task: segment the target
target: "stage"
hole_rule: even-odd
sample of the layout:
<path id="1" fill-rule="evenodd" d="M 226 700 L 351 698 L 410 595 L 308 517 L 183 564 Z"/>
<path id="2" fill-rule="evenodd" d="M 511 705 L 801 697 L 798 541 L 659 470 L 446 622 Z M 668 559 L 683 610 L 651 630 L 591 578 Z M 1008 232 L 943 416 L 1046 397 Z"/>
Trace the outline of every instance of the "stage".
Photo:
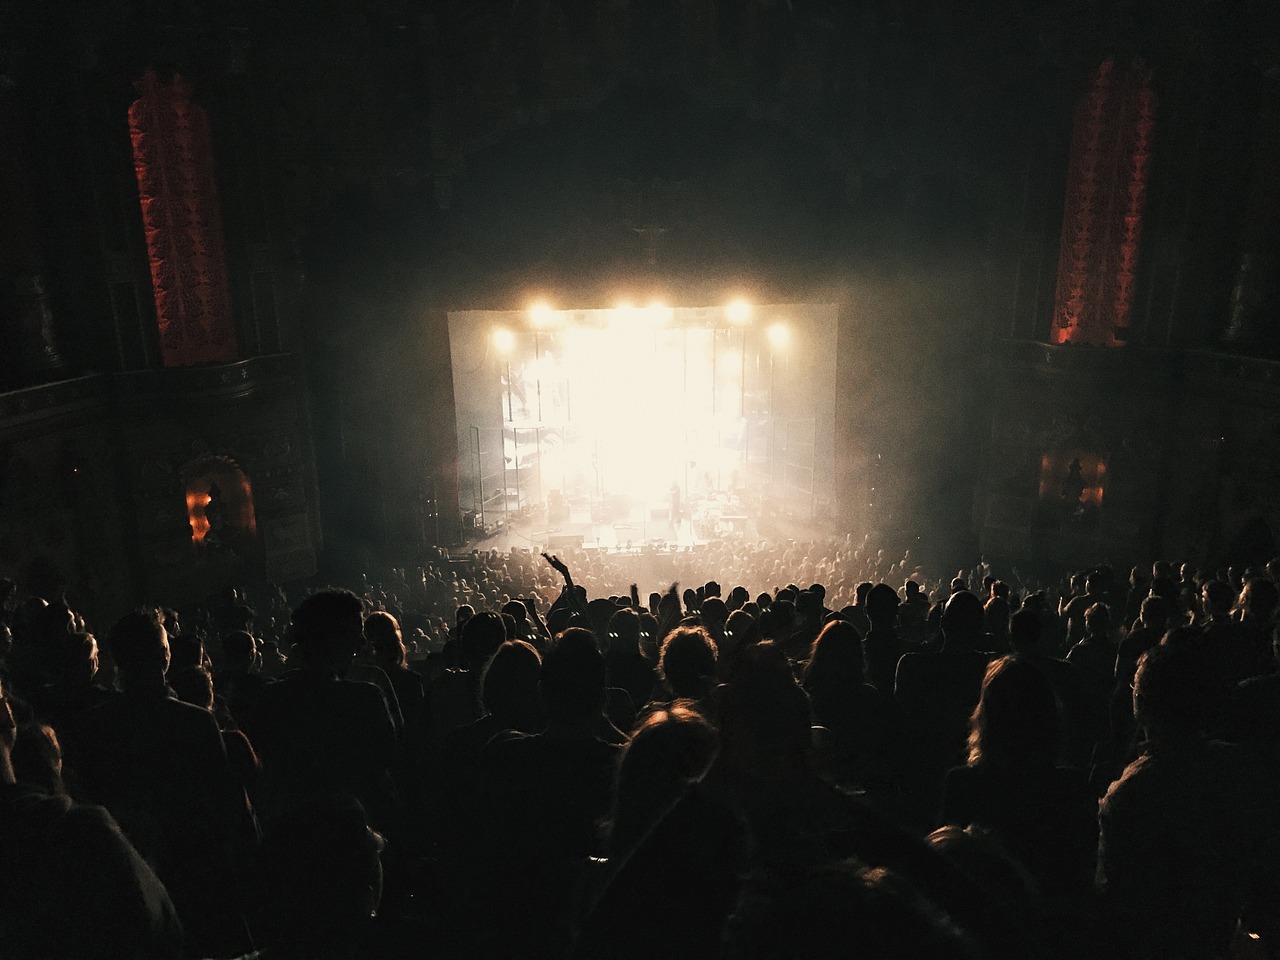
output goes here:
<path id="1" fill-rule="evenodd" d="M 722 538 L 760 539 L 757 524 L 738 502 L 712 498 L 695 503 L 690 511 L 673 521 L 671 507 L 627 502 L 617 497 L 592 503 L 568 504 L 555 509 L 545 505 L 520 514 L 511 514 L 509 521 L 488 532 L 480 531 L 469 545 L 472 549 L 507 552 L 513 548 L 552 552 L 569 548 L 598 549 L 614 552 L 648 549 L 679 550 L 697 547 Z"/>

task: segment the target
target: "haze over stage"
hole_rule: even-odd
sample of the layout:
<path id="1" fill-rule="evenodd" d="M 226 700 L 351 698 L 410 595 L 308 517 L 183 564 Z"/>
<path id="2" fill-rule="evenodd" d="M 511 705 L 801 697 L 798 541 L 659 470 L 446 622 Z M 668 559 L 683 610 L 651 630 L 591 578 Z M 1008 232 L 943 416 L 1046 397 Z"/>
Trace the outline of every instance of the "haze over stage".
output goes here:
<path id="1" fill-rule="evenodd" d="M 690 545 L 727 534 L 747 532 L 762 515 L 812 521 L 832 500 L 836 306 L 807 304 L 755 306 L 738 299 L 718 307 L 669 307 L 659 302 L 586 310 L 556 310 L 541 302 L 524 311 L 459 311 L 448 314 L 457 418 L 461 507 L 476 538 L 516 529 L 539 542 L 555 536 L 582 537 L 582 542 L 619 547 L 649 542 Z"/>

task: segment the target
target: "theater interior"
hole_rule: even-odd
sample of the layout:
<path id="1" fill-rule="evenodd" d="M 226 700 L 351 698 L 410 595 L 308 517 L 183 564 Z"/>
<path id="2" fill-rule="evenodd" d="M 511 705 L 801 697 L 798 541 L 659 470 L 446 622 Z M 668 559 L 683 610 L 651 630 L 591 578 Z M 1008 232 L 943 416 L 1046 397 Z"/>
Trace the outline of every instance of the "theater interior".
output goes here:
<path id="1" fill-rule="evenodd" d="M 104 623 L 148 594 L 192 601 L 233 582 L 284 583 L 476 543 L 689 548 L 719 535 L 794 536 L 819 527 L 929 543 L 939 560 L 1042 557 L 1062 564 L 1157 555 L 1271 558 L 1280 512 L 1280 45 L 1273 3 L 1016 3 L 556 2 L 341 3 L 336 0 L 37 4 L 2 0 L 0 33 L 0 574 L 69 586 Z"/>

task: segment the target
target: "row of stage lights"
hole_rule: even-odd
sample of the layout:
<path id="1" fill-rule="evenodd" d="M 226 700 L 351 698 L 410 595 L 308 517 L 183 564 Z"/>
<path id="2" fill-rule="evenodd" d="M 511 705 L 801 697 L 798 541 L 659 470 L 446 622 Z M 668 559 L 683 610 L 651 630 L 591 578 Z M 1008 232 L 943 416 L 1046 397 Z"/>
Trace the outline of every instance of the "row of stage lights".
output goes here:
<path id="1" fill-rule="evenodd" d="M 645 307 L 637 307 L 625 302 L 610 311 L 612 326 L 633 327 L 641 325 L 656 327 L 664 326 L 674 320 L 674 310 L 655 300 Z M 551 306 L 544 302 L 537 302 L 528 309 L 530 323 L 536 329 L 548 329 L 564 325 L 563 320 Z M 745 300 L 735 299 L 724 308 L 725 317 L 733 327 L 746 327 L 751 321 L 753 310 L 752 305 Z M 506 327 L 497 327 L 492 334 L 494 347 L 502 354 L 508 354 L 514 349 L 516 340 L 514 332 Z M 787 326 L 779 321 L 769 325 L 767 333 L 770 344 L 775 348 L 780 349 L 786 346 L 790 338 L 790 332 Z"/>

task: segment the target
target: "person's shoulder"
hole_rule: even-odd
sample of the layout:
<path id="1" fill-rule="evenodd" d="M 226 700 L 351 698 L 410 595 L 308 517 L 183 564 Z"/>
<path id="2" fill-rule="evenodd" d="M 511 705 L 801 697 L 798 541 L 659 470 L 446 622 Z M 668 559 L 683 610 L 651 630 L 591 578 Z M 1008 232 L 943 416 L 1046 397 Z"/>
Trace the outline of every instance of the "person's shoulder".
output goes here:
<path id="1" fill-rule="evenodd" d="M 0 784 L 0 816 L 7 820 L 55 821 L 62 818 L 73 806 L 73 802 L 65 795 L 51 795 L 23 784 Z"/>
<path id="2" fill-rule="evenodd" d="M 1109 785 L 1101 801 L 1105 806 L 1113 807 L 1119 798 L 1129 795 L 1144 792 L 1148 784 L 1161 779 L 1162 765 L 1148 754 L 1143 754 L 1128 764 L 1119 777 Z"/>
<path id="3" fill-rule="evenodd" d="M 123 695 L 116 691 L 103 689 L 103 695 L 96 702 L 87 708 L 80 718 L 82 725 L 92 726 L 94 722 L 109 718 L 122 709 L 124 702 Z"/>

